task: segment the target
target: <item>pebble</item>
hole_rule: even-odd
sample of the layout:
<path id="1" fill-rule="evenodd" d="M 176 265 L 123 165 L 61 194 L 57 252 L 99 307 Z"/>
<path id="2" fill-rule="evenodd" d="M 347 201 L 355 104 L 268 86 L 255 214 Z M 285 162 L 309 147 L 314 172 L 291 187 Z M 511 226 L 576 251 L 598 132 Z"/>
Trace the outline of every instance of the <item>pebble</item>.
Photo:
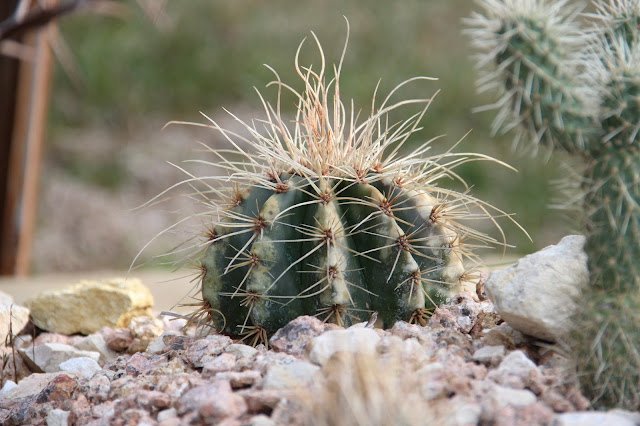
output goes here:
<path id="1" fill-rule="evenodd" d="M 326 364 L 333 354 L 337 352 L 344 352 L 355 353 L 364 355 L 376 353 L 376 348 L 377 344 L 380 340 L 380 336 L 373 330 L 369 328 L 350 328 L 345 330 L 334 330 L 328 331 L 311 340 L 308 346 L 308 357 L 311 362 L 322 366 Z"/>
<path id="2" fill-rule="evenodd" d="M 473 360 L 487 365 L 498 365 L 503 359 L 505 355 L 505 347 L 501 345 L 497 346 L 485 346 L 480 348 L 473 353 Z"/>
<path id="3" fill-rule="evenodd" d="M 213 360 L 226 349 L 226 348 L 234 342 L 228 336 L 218 335 L 210 335 L 197 341 L 187 349 L 186 357 L 193 367 L 198 368 L 202 368 L 207 363 Z"/>
<path id="4" fill-rule="evenodd" d="M 106 344 L 108 348 L 114 351 L 118 352 L 122 352 L 126 351 L 133 341 L 133 337 L 130 330 L 125 328 L 113 329 L 108 327 L 104 327 L 100 332 L 102 334 Z"/>
<path id="5" fill-rule="evenodd" d="M 173 407 L 166 409 L 158 412 L 157 417 L 157 421 L 160 422 L 170 419 L 177 418 L 177 410 Z"/>
<path id="6" fill-rule="evenodd" d="M 213 377 L 217 373 L 229 371 L 233 370 L 236 364 L 236 357 L 233 353 L 226 352 L 219 355 L 210 361 L 203 365 L 202 374 L 203 378 Z"/>
<path id="7" fill-rule="evenodd" d="M 0 347 L 5 346 L 5 336 L 8 336 L 10 331 L 14 335 L 18 335 L 25 327 L 29 322 L 29 318 L 30 312 L 28 308 L 14 303 L 13 297 L 6 293 L 0 291 L 0 336 L 3 336 L 0 340 Z"/>
<path id="8" fill-rule="evenodd" d="M 530 374 L 534 374 L 539 373 L 537 366 L 520 350 L 514 350 L 505 357 L 497 368 L 488 373 L 487 378 L 492 380 L 501 385 L 509 387 L 513 389 L 524 389 L 529 378 Z"/>
<path id="9" fill-rule="evenodd" d="M 139 316 L 131 319 L 129 327 L 132 336 L 132 340 L 127 348 L 127 352 L 131 354 L 138 352 L 142 352 L 146 351 L 148 345 L 159 336 L 162 334 L 164 325 L 162 321 L 163 320 L 151 318 L 147 316 Z"/>
<path id="10" fill-rule="evenodd" d="M 633 417 L 615 412 L 599 412 L 587 411 L 585 412 L 577 412 L 565 413 L 557 415 L 551 420 L 550 426 L 599 426 L 604 425 L 627 426 L 634 426 L 638 424 L 633 418 Z"/>
<path id="11" fill-rule="evenodd" d="M 51 373 L 60 371 L 60 363 L 74 358 L 83 357 L 87 357 L 97 361 L 101 355 L 97 352 L 89 351 L 81 351 L 72 346 L 58 343 L 46 343 L 27 349 L 18 350 L 25 360 L 34 370 L 38 370 L 47 373 Z"/>
<path id="12" fill-rule="evenodd" d="M 318 366 L 302 360 L 297 360 L 293 362 L 285 364 L 276 364 L 270 365 L 267 369 L 261 385 L 262 389 L 288 389 L 303 388 L 308 386 L 316 381 L 320 370 Z"/>
<path id="13" fill-rule="evenodd" d="M 86 379 L 90 379 L 96 372 L 101 370 L 100 366 L 95 359 L 86 357 L 78 357 L 70 359 L 59 364 L 60 371 L 71 372 L 78 373 L 82 377 Z"/>
<path id="14" fill-rule="evenodd" d="M 239 360 L 243 358 L 253 358 L 258 352 L 258 350 L 250 346 L 242 344 L 238 344 L 234 343 L 229 345 L 225 348 L 225 352 L 233 354 Z"/>
<path id="15" fill-rule="evenodd" d="M 260 381 L 262 377 L 259 371 L 253 370 L 247 370 L 240 372 L 220 372 L 215 375 L 213 380 L 221 380 L 228 381 L 233 389 L 249 387 Z"/>
<path id="16" fill-rule="evenodd" d="M 47 414 L 46 418 L 46 422 L 47 426 L 67 426 L 69 421 L 70 411 L 65 411 L 61 409 L 53 409 Z"/>
<path id="17" fill-rule="evenodd" d="M 307 344 L 314 338 L 323 333 L 327 329 L 326 324 L 321 321 L 316 317 L 312 316 L 300 316 L 287 324 L 276 332 L 269 342 L 272 349 L 276 351 L 283 352 L 293 355 L 300 356 L 304 355 Z"/>
<path id="18" fill-rule="evenodd" d="M 95 333 L 82 338 L 73 344 L 74 347 L 80 350 L 86 351 L 90 351 L 99 353 L 99 357 L 98 362 L 100 365 L 104 365 L 114 359 L 118 356 L 117 352 L 108 347 L 102 334 L 98 333 Z"/>
<path id="19" fill-rule="evenodd" d="M 255 416 L 254 416 L 250 419 L 249 420 L 249 426 L 276 426 L 276 423 L 267 416 L 262 414 L 259 415 Z"/>
<path id="20" fill-rule="evenodd" d="M 197 412 L 201 420 L 205 419 L 209 422 L 216 423 L 230 417 L 233 418 L 239 417 L 247 411 L 247 406 L 244 400 L 240 395 L 233 393 L 229 382 L 220 380 L 204 385 L 195 387 L 187 391 L 179 400 L 180 406 L 179 413 L 183 414 L 189 411 Z"/>

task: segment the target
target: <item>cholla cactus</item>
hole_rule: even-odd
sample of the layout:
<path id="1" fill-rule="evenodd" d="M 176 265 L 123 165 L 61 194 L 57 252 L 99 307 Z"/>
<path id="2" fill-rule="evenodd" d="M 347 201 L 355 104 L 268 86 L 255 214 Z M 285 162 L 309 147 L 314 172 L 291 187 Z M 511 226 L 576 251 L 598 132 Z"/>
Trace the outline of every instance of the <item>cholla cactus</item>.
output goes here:
<path id="1" fill-rule="evenodd" d="M 297 54 L 295 64 L 304 88 L 300 94 L 276 77 L 277 99 L 274 106 L 261 97 L 266 117 L 248 124 L 238 120 L 250 135 L 246 138 L 223 129 L 213 121 L 205 126 L 223 133 L 232 150 L 210 150 L 229 173 L 224 177 L 191 177 L 182 183 L 198 188 L 192 197 L 201 197 L 206 210 L 200 215 L 208 221 L 205 241 L 193 247 L 196 253 L 189 256 L 200 272 L 201 305 L 191 318 L 230 335 L 264 343 L 269 335 L 299 315 L 314 315 L 341 325 L 368 320 L 376 313 L 380 326 L 391 326 L 397 319 L 423 323 L 431 309 L 461 291 L 475 292 L 477 258 L 471 251 L 478 246 L 505 244 L 465 225 L 466 221 L 485 219 L 494 224 L 496 216 L 510 217 L 468 194 L 435 186 L 443 178 L 459 179 L 452 168 L 473 160 L 498 161 L 479 154 L 453 153 L 425 156 L 430 147 L 427 142 L 404 157 L 399 150 L 414 133 L 433 98 L 392 101 L 395 92 L 406 84 L 430 78 L 417 77 L 400 84 L 377 106 L 374 94 L 370 115 L 360 122 L 354 105 L 345 106 L 340 97 L 340 74 L 343 60 L 333 68 L 334 76 L 327 84 L 324 55 L 316 37 L 322 65 L 317 69 L 298 65 Z M 280 110 L 286 93 L 292 94 L 298 105 L 292 129 Z M 405 106 L 420 107 L 408 119 L 390 125 L 389 114 Z"/>
<path id="2" fill-rule="evenodd" d="M 480 51 L 480 64 L 487 71 L 480 81 L 482 90 L 497 90 L 502 96 L 494 106 L 499 110 L 495 123 L 495 129 L 519 128 L 518 139 L 526 138 L 579 155 L 586 163 L 584 178 L 581 183 L 584 193 L 583 207 L 592 285 L 586 295 L 588 307 L 577 320 L 573 343 L 584 388 L 597 404 L 604 406 L 621 405 L 635 410 L 640 406 L 640 279 L 640 2 L 636 0 L 595 1 L 596 13 L 587 15 L 580 21 L 580 9 L 570 5 L 566 0 L 552 2 L 541 0 L 480 0 L 485 14 L 476 13 L 468 22 L 474 46 Z"/>

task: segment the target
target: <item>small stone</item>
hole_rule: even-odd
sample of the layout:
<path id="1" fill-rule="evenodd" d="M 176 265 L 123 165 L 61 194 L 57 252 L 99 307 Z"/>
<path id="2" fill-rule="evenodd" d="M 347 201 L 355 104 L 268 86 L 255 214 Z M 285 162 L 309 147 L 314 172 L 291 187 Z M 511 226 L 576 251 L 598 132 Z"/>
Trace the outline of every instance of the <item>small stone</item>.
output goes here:
<path id="1" fill-rule="evenodd" d="M 250 413 L 270 412 L 286 397 L 286 393 L 276 389 L 259 389 L 252 388 L 239 391 L 237 392 L 244 398 Z"/>
<path id="2" fill-rule="evenodd" d="M 434 343 L 434 336 L 431 327 L 422 327 L 418 325 L 408 323 L 404 321 L 397 321 L 394 325 L 389 331 L 394 335 L 399 337 L 403 339 L 414 338 L 418 339 L 421 344 L 430 343 Z"/>
<path id="3" fill-rule="evenodd" d="M 504 346 L 508 350 L 514 349 L 528 342 L 531 339 L 518 331 L 514 329 L 506 323 L 503 323 L 487 331 L 482 339 L 482 343 L 486 346 Z"/>
<path id="4" fill-rule="evenodd" d="M 164 332 L 163 326 L 165 326 L 161 320 L 143 316 L 140 317 L 136 317 L 131 319 L 129 326 L 133 339 L 127 350 L 128 353 L 133 354 L 137 352 L 145 352 L 149 344 Z"/>
<path id="5" fill-rule="evenodd" d="M 70 412 L 59 409 L 53 409 L 47 414 L 46 421 L 47 426 L 67 426 L 69 421 Z"/>
<path id="6" fill-rule="evenodd" d="M 77 380 L 73 377 L 67 374 L 59 374 L 52 379 L 47 385 L 38 395 L 36 402 L 40 403 L 49 402 L 63 403 L 70 400 L 73 393 L 78 385 Z"/>
<path id="7" fill-rule="evenodd" d="M 27 397 L 39 394 L 40 392 L 44 390 L 51 381 L 56 377 L 60 375 L 67 375 L 63 373 L 35 373 L 22 380 L 15 386 L 3 393 L 2 398 L 5 399 L 15 399 Z"/>
<path id="8" fill-rule="evenodd" d="M 97 361 L 101 355 L 97 352 L 83 351 L 77 349 L 72 346 L 55 343 L 47 343 L 37 346 L 32 349 L 20 349 L 19 351 L 27 363 L 37 370 L 49 373 L 61 371 L 60 364 L 73 358 L 83 357 L 87 357 Z"/>
<path id="9" fill-rule="evenodd" d="M 540 403 L 535 403 L 520 407 L 516 407 L 509 405 L 503 407 L 494 413 L 494 421 L 490 423 L 495 426 L 532 425 L 548 425 L 550 422 L 554 414 L 552 410 Z"/>
<path id="10" fill-rule="evenodd" d="M 445 377 L 445 369 L 442 363 L 438 362 L 433 362 L 422 366 L 422 367 L 414 373 L 419 379 L 420 387 L 419 391 L 425 400 L 432 400 L 444 396 L 449 392 Z"/>
<path id="11" fill-rule="evenodd" d="M 6 380 L 2 388 L 1 390 L 0 388 L 0 398 L 2 398 L 4 393 L 5 393 L 14 388 L 17 387 L 17 384 L 11 380 Z"/>
<path id="12" fill-rule="evenodd" d="M 186 356 L 187 360 L 191 363 L 194 368 L 202 368 L 207 363 L 211 361 L 225 350 L 225 348 L 234 342 L 227 336 L 221 335 L 211 335 L 197 341 L 187 349 Z"/>
<path id="13" fill-rule="evenodd" d="M 452 398 L 447 410 L 448 413 L 446 421 L 444 424 L 448 426 L 463 426 L 480 424 L 482 409 L 480 404 L 468 401 L 456 395 Z"/>
<path id="14" fill-rule="evenodd" d="M 262 389 L 291 389 L 307 387 L 316 381 L 320 370 L 318 366 L 302 360 L 297 360 L 293 362 L 285 364 L 274 364 L 269 366 L 264 377 L 261 385 Z"/>
<path id="15" fill-rule="evenodd" d="M 136 279 L 121 279 L 117 278 L 100 282 L 94 281 L 83 281 L 60 289 L 42 292 L 27 302 L 33 322 L 42 329 L 68 335 L 76 333 L 89 334 L 96 332 L 106 326 L 111 327 L 125 327 L 134 316 L 151 316 L 151 308 L 153 304 L 153 298 L 148 288 Z"/>
<path id="16" fill-rule="evenodd" d="M 550 423 L 550 426 L 596 426 L 605 425 L 628 426 L 635 426 L 637 423 L 627 416 L 619 414 L 615 412 L 606 412 L 588 411 L 586 412 L 573 412 L 560 414 L 553 417 Z"/>
<path id="17" fill-rule="evenodd" d="M 153 366 L 150 360 L 140 353 L 136 353 L 130 357 L 126 364 L 125 371 L 127 374 L 135 377 L 142 374 L 149 372 L 153 367 Z"/>
<path id="18" fill-rule="evenodd" d="M 233 393 L 229 382 L 220 380 L 190 389 L 180 397 L 180 403 L 179 414 L 184 414 L 190 412 L 198 412 L 201 421 L 205 419 L 209 422 L 216 423 L 228 418 L 236 418 L 243 414 L 247 411 L 247 406 L 243 398 L 239 395 Z"/>
<path id="19" fill-rule="evenodd" d="M 54 343 L 65 344 L 65 345 L 69 344 L 69 336 L 59 333 L 43 332 L 37 336 L 33 342 L 33 346 L 38 346 L 47 343 Z"/>
<path id="20" fill-rule="evenodd" d="M 95 374 L 90 378 L 87 384 L 87 390 L 86 394 L 93 402 L 98 403 L 102 402 L 107 400 L 108 396 L 111 386 L 111 382 L 106 374 L 107 372 L 103 370 L 101 373 Z"/>
<path id="21" fill-rule="evenodd" d="M 345 330 L 330 330 L 317 337 L 312 340 L 307 347 L 309 360 L 319 365 L 325 365 L 334 353 L 339 352 L 345 352 L 354 353 L 365 355 L 376 353 L 376 348 L 377 344 L 380 340 L 380 336 L 373 330 L 369 328 L 352 328 Z"/>
<path id="22" fill-rule="evenodd" d="M 233 389 L 248 387 L 252 386 L 262 378 L 260 372 L 253 370 L 248 370 L 240 372 L 220 372 L 215 375 L 215 380 L 221 380 L 228 381 Z"/>
<path id="23" fill-rule="evenodd" d="M 249 419 L 249 426 L 276 426 L 276 423 L 267 416 L 263 414 L 259 414 L 261 415 L 254 416 Z"/>
<path id="24" fill-rule="evenodd" d="M 18 335 L 25 327 L 28 324 L 30 312 L 28 308 L 15 304 L 13 298 L 6 293 L 0 291 L 0 335 L 2 338 L 0 342 L 0 346 L 4 346 L 4 340 L 5 336 L 8 336 L 10 331 L 14 335 Z"/>
<path id="25" fill-rule="evenodd" d="M 70 359 L 59 364 L 60 371 L 72 372 L 77 373 L 81 376 L 86 379 L 90 379 L 96 372 L 101 370 L 100 365 L 94 359 L 86 357 L 79 357 Z"/>
<path id="26" fill-rule="evenodd" d="M 176 409 L 172 407 L 158 412 L 157 417 L 157 421 L 160 422 L 177 417 L 177 411 Z"/>
<path id="27" fill-rule="evenodd" d="M 495 400 L 499 407 L 506 405 L 510 405 L 514 407 L 523 407 L 536 402 L 536 397 L 534 393 L 528 390 L 522 390 L 510 388 L 498 385 L 494 385 L 492 388 L 491 397 Z"/>
<path id="28" fill-rule="evenodd" d="M 520 350 L 515 350 L 507 355 L 496 369 L 489 372 L 487 378 L 492 380 L 501 385 L 509 387 L 513 389 L 524 389 L 532 374 L 540 373 L 536 365 Z"/>
<path id="29" fill-rule="evenodd" d="M 157 337 L 152 341 L 149 343 L 147 347 L 145 352 L 149 353 L 150 354 L 159 354 L 163 353 L 166 347 L 166 345 L 164 341 L 164 339 L 167 333 L 163 333 Z"/>
<path id="30" fill-rule="evenodd" d="M 311 340 L 324 332 L 326 328 L 324 323 L 314 316 L 301 316 L 286 324 L 285 326 L 277 331 L 269 341 L 272 349 L 276 351 L 283 352 L 293 355 L 300 356 L 304 354 L 306 346 Z"/>
<path id="31" fill-rule="evenodd" d="M 163 410 L 169 407 L 171 403 L 171 398 L 163 392 L 152 390 L 138 389 L 124 398 L 117 403 L 116 411 L 125 411 L 129 409 L 141 409 L 153 413 Z"/>
<path id="32" fill-rule="evenodd" d="M 24 358 L 20 355 L 19 351 L 9 353 L 5 354 L 3 360 L 3 366 L 1 370 L 1 377 L 6 378 L 10 378 L 17 382 L 27 377 L 32 373 Z"/>
<path id="33" fill-rule="evenodd" d="M 118 356 L 117 352 L 108 347 L 102 334 L 96 333 L 82 338 L 73 344 L 73 346 L 80 350 L 87 351 L 98 352 L 100 355 L 98 362 L 100 365 L 104 365 L 114 359 Z"/>
<path id="34" fill-rule="evenodd" d="M 579 308 L 576 302 L 588 284 L 589 276 L 587 265 L 587 256 L 583 249 L 586 241 L 585 236 L 573 235 L 562 239 L 558 245 L 553 245 L 521 259 L 514 265 L 508 268 L 492 272 L 485 284 L 485 289 L 500 315 L 509 325 L 525 334 L 549 341 L 560 341 L 571 328 L 570 320 Z"/>
<path id="35" fill-rule="evenodd" d="M 113 329 L 106 327 L 101 330 L 102 335 L 108 348 L 114 351 L 118 352 L 122 352 L 126 351 L 133 341 L 133 337 L 130 330 L 125 328 Z"/>
<path id="36" fill-rule="evenodd" d="M 505 347 L 501 345 L 499 346 L 485 346 L 480 348 L 473 353 L 473 360 L 487 365 L 496 365 L 500 363 L 503 359 L 505 354 Z"/>
<path id="37" fill-rule="evenodd" d="M 556 391 L 552 390 L 548 390 L 541 395 L 541 400 L 552 409 L 556 412 L 560 413 L 565 412 L 574 411 L 575 408 L 563 395 Z"/>
<path id="38" fill-rule="evenodd" d="M 226 352 L 221 354 L 212 360 L 204 364 L 202 372 L 202 377 L 204 378 L 213 377 L 216 373 L 228 371 L 232 370 L 236 364 L 236 356 L 231 353 Z"/>
<path id="39" fill-rule="evenodd" d="M 242 344 L 231 344 L 225 348 L 225 352 L 231 353 L 231 354 L 235 355 L 238 360 L 245 358 L 253 358 L 258 352 L 256 349 L 250 346 Z"/>

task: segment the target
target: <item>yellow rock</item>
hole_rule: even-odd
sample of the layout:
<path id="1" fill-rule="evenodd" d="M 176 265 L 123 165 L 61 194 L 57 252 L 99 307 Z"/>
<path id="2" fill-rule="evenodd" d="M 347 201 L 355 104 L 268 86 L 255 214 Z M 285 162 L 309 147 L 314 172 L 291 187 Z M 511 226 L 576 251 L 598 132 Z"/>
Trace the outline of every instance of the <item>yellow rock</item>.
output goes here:
<path id="1" fill-rule="evenodd" d="M 152 316 L 153 298 L 148 288 L 137 279 L 128 279 L 116 278 L 103 281 L 84 281 L 55 290 L 42 292 L 25 304 L 30 308 L 33 322 L 39 327 L 47 331 L 65 334 L 72 334 L 76 333 L 91 334 L 106 326 L 114 328 L 127 326 L 132 318 L 138 316 Z"/>

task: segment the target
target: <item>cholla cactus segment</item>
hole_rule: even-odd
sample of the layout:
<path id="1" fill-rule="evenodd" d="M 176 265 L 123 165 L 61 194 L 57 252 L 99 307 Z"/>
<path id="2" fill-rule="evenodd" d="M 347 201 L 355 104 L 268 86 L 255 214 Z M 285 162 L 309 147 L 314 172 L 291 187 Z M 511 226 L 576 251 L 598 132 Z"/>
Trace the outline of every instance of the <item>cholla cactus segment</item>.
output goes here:
<path id="1" fill-rule="evenodd" d="M 619 34 L 616 38 L 610 37 L 611 40 L 609 44 L 600 45 L 599 53 L 600 61 L 596 70 L 601 102 L 600 109 L 600 119 L 605 133 L 600 146 L 606 149 L 609 144 L 624 149 L 637 146 L 640 142 L 640 43 L 635 43 L 631 45 L 626 42 L 623 34 Z"/>
<path id="2" fill-rule="evenodd" d="M 469 21 L 475 44 L 482 52 L 484 67 L 492 61 L 494 69 L 481 82 L 488 82 L 502 94 L 499 122 L 508 116 L 524 125 L 522 131 L 537 143 L 545 136 L 556 146 L 579 154 L 586 163 L 582 184 L 584 195 L 582 209 L 586 230 L 591 286 L 586 295 L 588 308 L 576 320 L 574 347 L 585 390 L 597 406 L 620 405 L 633 410 L 640 408 L 640 379 L 621 366 L 632 358 L 637 361 L 640 348 L 637 325 L 640 321 L 640 311 L 634 308 L 640 301 L 640 98 L 640 0 L 596 1 L 596 14 L 587 15 L 586 23 L 579 25 L 575 18 L 577 10 L 564 1 L 550 3 L 540 0 L 483 0 L 485 15 L 477 14 Z M 630 316 L 622 321 L 613 317 L 617 314 Z M 559 40 L 564 40 L 571 46 L 568 50 Z M 482 41 L 487 42 L 488 48 L 482 48 Z"/>
<path id="3" fill-rule="evenodd" d="M 323 51 L 316 39 L 322 65 L 316 69 L 295 64 L 304 89 L 299 93 L 276 76 L 277 99 L 274 106 L 261 97 L 266 117 L 248 124 L 240 121 L 250 136 L 245 138 L 221 128 L 212 120 L 208 126 L 221 132 L 231 144 L 232 150 L 210 150 L 228 172 L 228 177 L 191 177 L 183 182 L 198 189 L 194 196 L 203 197 L 206 210 L 200 215 L 208 220 L 206 242 L 195 245 L 190 260 L 199 263 L 202 304 L 192 319 L 206 322 L 216 330 L 258 343 L 299 315 L 315 315 L 344 326 L 369 319 L 375 312 L 381 326 L 391 326 L 397 319 L 422 323 L 433 308 L 463 290 L 475 292 L 474 247 L 505 244 L 464 224 L 481 218 L 497 226 L 496 217 L 511 217 L 468 194 L 468 190 L 461 193 L 436 186 L 444 178 L 460 179 L 452 169 L 468 161 L 485 160 L 503 164 L 480 154 L 452 153 L 428 156 L 429 142 L 402 156 L 399 151 L 405 141 L 414 134 L 433 97 L 392 101 L 399 87 L 428 78 L 415 78 L 400 84 L 378 106 L 374 96 L 370 114 L 360 122 L 353 106 L 348 109 L 340 98 L 340 76 L 342 60 L 333 69 L 332 79 L 327 83 Z M 297 111 L 292 129 L 280 109 L 286 92 L 297 100 Z M 390 125 L 389 112 L 412 106 L 419 106 L 407 119 Z"/>
<path id="4" fill-rule="evenodd" d="M 595 4 L 598 13 L 589 16 L 598 22 L 596 31 L 604 32 L 604 37 L 610 41 L 610 42 L 621 37 L 628 45 L 632 46 L 638 43 L 640 34 L 640 3 L 636 0 L 613 0 L 607 3 L 600 1 Z"/>
<path id="5" fill-rule="evenodd" d="M 588 236 L 586 250 L 589 256 L 589 267 L 592 279 L 592 286 L 601 290 L 608 290 L 614 293 L 627 292 L 639 293 L 640 288 L 640 208 L 638 204 L 640 197 L 640 151 L 634 146 L 624 151 L 612 149 L 602 155 L 602 161 L 594 162 L 588 168 L 586 178 L 593 186 L 586 196 L 584 203 L 587 216 L 586 232 Z"/>
<path id="6" fill-rule="evenodd" d="M 637 410 L 640 405 L 640 394 L 638 390 L 640 383 L 640 358 L 638 354 L 640 339 L 637 332 L 640 328 L 640 296 L 637 292 L 631 293 L 613 293 L 602 290 L 596 290 L 589 293 L 589 297 L 584 302 L 580 325 L 575 332 L 573 340 L 584 344 L 575 345 L 575 356 L 578 367 L 578 376 L 583 388 L 588 391 L 596 406 L 601 407 L 624 407 Z"/>
<path id="7" fill-rule="evenodd" d="M 591 40 L 590 36 L 581 33 L 575 19 L 581 9 L 568 5 L 568 1 L 522 0 L 481 0 L 480 4 L 484 10 L 484 14 L 476 13 L 466 21 L 471 42 L 478 51 L 478 66 L 485 72 L 479 81 L 480 92 L 491 90 L 500 94 L 500 100 L 487 108 L 497 108 L 498 112 L 494 124 L 494 130 L 508 130 L 521 126 L 518 139 L 532 136 L 535 142 L 573 152 L 583 150 L 597 131 L 595 122 L 596 110 L 593 102 L 597 94 L 592 87 L 584 84 L 583 53 Z"/>

